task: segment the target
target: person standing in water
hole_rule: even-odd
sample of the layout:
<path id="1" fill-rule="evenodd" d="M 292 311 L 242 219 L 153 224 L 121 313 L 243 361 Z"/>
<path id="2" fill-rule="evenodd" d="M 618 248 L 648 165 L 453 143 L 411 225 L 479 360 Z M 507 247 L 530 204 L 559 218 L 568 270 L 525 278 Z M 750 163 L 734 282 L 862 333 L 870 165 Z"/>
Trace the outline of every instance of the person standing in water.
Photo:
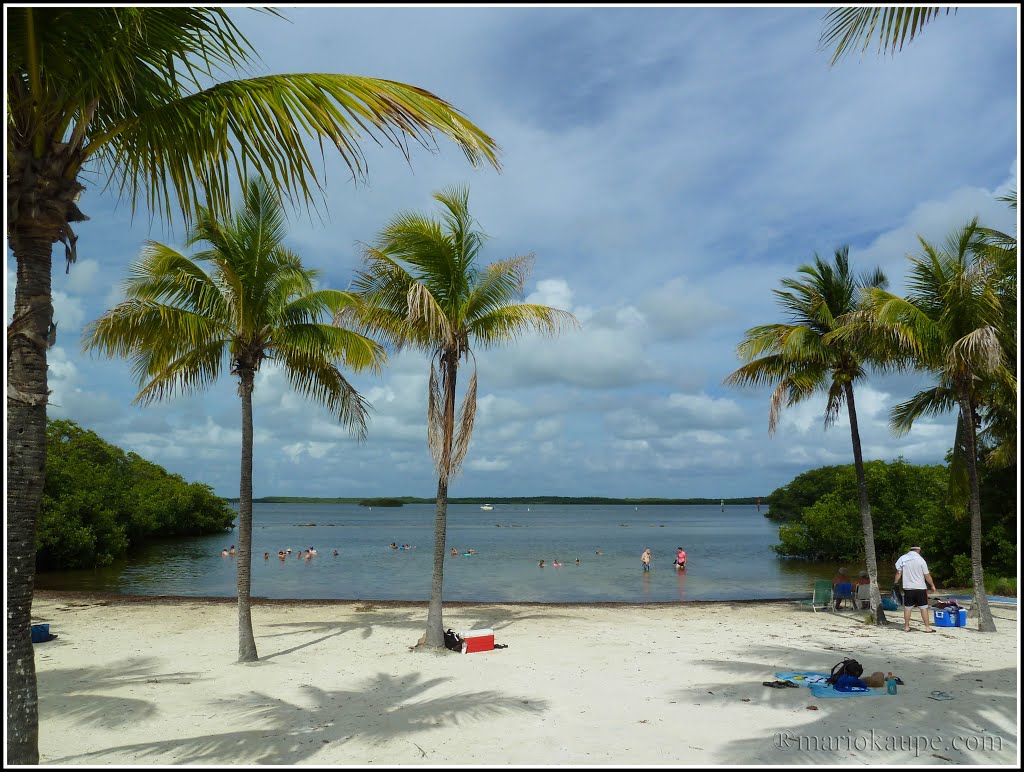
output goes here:
<path id="1" fill-rule="evenodd" d="M 651 551 L 648 547 L 642 554 L 641 558 L 643 570 L 644 572 L 648 572 L 650 569 L 650 565 L 652 557 Z"/>
<path id="2" fill-rule="evenodd" d="M 678 547 L 676 559 L 674 564 L 677 569 L 685 569 L 686 565 L 686 553 L 682 547 Z"/>

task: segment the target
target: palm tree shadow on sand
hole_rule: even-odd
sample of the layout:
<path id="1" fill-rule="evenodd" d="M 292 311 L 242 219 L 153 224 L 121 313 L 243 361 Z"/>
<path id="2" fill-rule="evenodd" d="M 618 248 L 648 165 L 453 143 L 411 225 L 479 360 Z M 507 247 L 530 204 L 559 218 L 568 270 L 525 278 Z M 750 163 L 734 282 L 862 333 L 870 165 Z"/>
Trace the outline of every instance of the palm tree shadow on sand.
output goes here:
<path id="1" fill-rule="evenodd" d="M 158 763 L 221 764 L 299 764 L 327 745 L 340 745 L 358 737 L 378 746 L 400 737 L 412 738 L 418 733 L 446 724 L 452 725 L 498 718 L 514 712 L 539 713 L 547 710 L 547 701 L 505 696 L 494 690 L 468 691 L 431 698 L 426 693 L 452 679 L 442 678 L 425 679 L 416 674 L 399 680 L 383 673 L 367 679 L 363 688 L 351 690 L 325 690 L 312 686 L 303 687 L 301 700 L 293 702 L 259 692 L 211 701 L 206 709 L 218 716 L 224 725 L 253 727 L 242 731 L 123 745 L 71 756 L 47 759 L 49 764 L 104 762 L 108 756 Z M 421 747 L 423 758 L 430 758 Z"/>
<path id="2" fill-rule="evenodd" d="M 102 694 L 97 694 L 96 690 L 117 686 L 130 686 L 148 683 L 166 683 L 189 684 L 202 678 L 199 672 L 157 673 L 155 667 L 157 658 L 147 657 L 134 660 L 129 664 L 94 668 L 43 670 L 37 672 L 38 689 L 40 696 L 40 712 L 45 713 L 48 709 L 49 695 L 59 695 L 62 716 L 89 725 L 110 727 L 130 724 L 153 717 L 157 711 L 157 706 L 143 699 Z"/>

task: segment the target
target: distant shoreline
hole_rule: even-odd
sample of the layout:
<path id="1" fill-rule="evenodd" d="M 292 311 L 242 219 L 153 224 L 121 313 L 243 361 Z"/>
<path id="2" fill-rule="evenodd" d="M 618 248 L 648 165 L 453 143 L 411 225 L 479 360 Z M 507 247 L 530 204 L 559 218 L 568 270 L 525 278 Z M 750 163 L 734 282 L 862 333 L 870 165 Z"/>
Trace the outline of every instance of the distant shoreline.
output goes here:
<path id="1" fill-rule="evenodd" d="M 534 497 L 514 497 L 506 498 L 484 497 L 448 498 L 448 504 L 489 504 L 493 505 L 512 504 L 553 504 L 570 505 L 574 504 L 623 505 L 727 505 L 758 505 L 758 497 L 729 498 L 725 499 L 691 498 L 668 499 L 662 498 L 622 498 L 538 496 Z M 305 497 L 267 496 L 253 499 L 253 503 L 350 504 L 359 504 L 376 507 L 375 499 L 364 497 Z M 436 498 L 403 497 L 379 497 L 404 504 L 435 504 Z M 760 497 L 760 504 L 768 507 L 767 497 Z M 224 499 L 232 503 L 239 503 L 238 497 Z"/>
<path id="2" fill-rule="evenodd" d="M 464 601 L 444 600 L 444 608 L 489 607 L 538 607 L 583 608 L 595 607 L 608 608 L 658 608 L 668 606 L 692 606 L 742 604 L 790 603 L 806 598 L 806 593 L 771 598 L 747 598 L 703 600 L 639 601 Z M 46 601 L 77 600 L 103 605 L 122 604 L 237 604 L 237 596 L 201 596 L 125 594 L 86 590 L 54 590 L 36 589 L 33 598 Z M 361 605 L 380 608 L 419 607 L 429 607 L 429 600 L 394 600 L 315 598 L 269 598 L 261 596 L 251 596 L 252 606 L 336 606 Z"/>

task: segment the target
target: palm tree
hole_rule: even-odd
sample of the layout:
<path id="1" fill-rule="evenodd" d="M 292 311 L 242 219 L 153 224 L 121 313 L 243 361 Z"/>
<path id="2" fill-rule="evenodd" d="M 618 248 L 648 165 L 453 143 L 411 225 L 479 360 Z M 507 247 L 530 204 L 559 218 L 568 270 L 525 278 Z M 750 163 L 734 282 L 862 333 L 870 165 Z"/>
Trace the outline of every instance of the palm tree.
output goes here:
<path id="1" fill-rule="evenodd" d="M 233 184 L 251 174 L 269 179 L 295 202 L 313 203 L 321 187 L 321 173 L 307 151 L 306 137 L 332 145 L 357 179 L 367 170 L 359 144 L 361 136 L 392 142 L 408 158 L 410 141 L 430 147 L 437 132 L 452 139 L 473 163 L 498 165 L 496 143 L 447 102 L 420 88 L 387 80 L 335 74 L 272 75 L 217 82 L 221 74 L 240 71 L 256 60 L 255 52 L 224 9 L 209 7 L 76 7 L 40 6 L 5 9 L 7 52 L 7 229 L 18 270 L 13 319 L 8 328 L 7 654 L 8 762 L 29 765 L 38 762 L 36 687 L 30 628 L 34 581 L 35 531 L 45 468 L 47 349 L 55 337 L 50 282 L 52 244 L 62 241 L 69 267 L 78 254 L 73 224 L 88 219 L 78 206 L 84 174 L 119 191 L 135 207 L 140 203 L 167 222 L 179 210 L 189 223 L 198 209 L 200 196 L 218 217 L 226 213 Z"/>
<path id="2" fill-rule="evenodd" d="M 871 609 L 878 624 L 885 624 L 885 618 L 879 591 L 873 525 L 865 476 L 854 394 L 854 383 L 865 376 L 864 365 L 872 356 L 863 349 L 845 342 L 829 343 L 825 337 L 836 328 L 839 316 L 855 311 L 860 287 L 885 287 L 888 281 L 880 269 L 860 277 L 854 277 L 849 264 L 848 245 L 836 250 L 830 264 L 815 254 L 814 265 L 805 264 L 798 269 L 801 279 L 782 279 L 785 290 L 773 290 L 779 303 L 788 313 L 789 321 L 749 328 L 737 350 L 738 356 L 746 363 L 723 380 L 728 385 L 775 385 L 769 412 L 769 434 L 773 434 L 782 408 L 802 401 L 823 390 L 827 390 L 825 426 L 833 425 L 844 402 L 849 417 L 864 543 L 865 561 L 871 584 Z"/>
<path id="3" fill-rule="evenodd" d="M 836 64 L 839 59 L 850 50 L 860 44 L 862 53 L 866 51 L 877 34 L 879 52 L 885 49 L 892 53 L 902 49 L 904 42 L 911 42 L 926 24 L 938 17 L 942 9 L 938 7 L 858 7 L 838 7 L 830 9 L 824 18 L 825 27 L 819 39 L 819 50 L 835 45 L 831 65 Z M 956 8 L 946 7 L 946 16 L 952 10 L 956 14 Z"/>
<path id="4" fill-rule="evenodd" d="M 85 329 L 84 348 L 131 359 L 141 389 L 134 402 L 146 404 L 204 388 L 219 379 L 226 360 L 237 381 L 242 404 L 242 438 L 237 575 L 240 663 L 258 659 L 251 621 L 250 592 L 252 508 L 253 424 L 252 397 L 256 374 L 265 360 L 281 364 L 293 389 L 323 405 L 362 440 L 366 433 L 367 405 L 334 364 L 340 361 L 352 370 L 379 369 L 385 358 L 383 348 L 368 338 L 330 323 L 333 316 L 356 300 L 347 292 L 313 288 L 318 272 L 304 269 L 298 257 L 282 246 L 286 223 L 278 200 L 265 183 L 253 181 L 244 187 L 244 209 L 231 221 L 223 225 L 208 211 L 201 211 L 187 245 L 208 244 L 191 259 L 162 244 L 149 242 L 125 284 L 125 299 Z M 208 263 L 214 271 L 209 275 L 198 263 Z"/>
<path id="5" fill-rule="evenodd" d="M 980 231 L 977 218 L 950 234 L 943 245 L 937 248 L 919 236 L 922 254 L 909 256 L 908 295 L 903 299 L 876 287 L 865 292 L 866 309 L 849 317 L 848 329 L 840 336 L 863 335 L 886 338 L 896 352 L 893 361 L 904 367 L 912 367 L 932 374 L 937 385 L 892 408 L 891 425 L 898 434 L 909 431 L 917 417 L 943 412 L 955 405 L 959 411 L 954 456 L 962 456 L 966 469 L 969 511 L 971 519 L 971 558 L 975 599 L 980 631 L 996 631 L 984 584 L 981 545 L 981 517 L 977 442 L 979 414 L 991 384 L 996 383 L 1000 392 L 1012 392 L 1015 402 L 1017 385 L 1014 373 L 1008 368 L 1006 343 L 1008 314 L 999 290 L 1006 281 L 1002 271 L 977 248 Z"/>
<path id="6" fill-rule="evenodd" d="M 1016 378 L 1017 330 L 1017 302 L 1019 251 L 1016 237 L 994 229 L 978 227 L 979 238 L 971 245 L 979 258 L 988 262 L 1000 277 L 996 284 L 996 291 L 1001 299 L 1005 318 L 1000 328 L 1001 337 L 1007 368 Z M 998 382 L 988 383 L 987 398 L 982 399 L 983 423 L 979 428 L 979 439 L 984 438 L 991 449 L 985 456 L 986 462 L 995 468 L 1005 468 L 1017 463 L 1017 410 L 1016 389 L 1001 388 Z M 997 199 L 1017 210 L 1017 191 L 1012 189 Z"/>
<path id="7" fill-rule="evenodd" d="M 547 306 L 515 302 L 521 297 L 533 256 L 517 256 L 479 267 L 478 260 L 485 236 L 473 228 L 466 187 L 452 187 L 432 195 L 444 208 L 442 222 L 417 213 L 400 213 L 384 226 L 374 245 L 364 248 L 365 269 L 358 274 L 353 285 L 364 301 L 359 309 L 347 307 L 341 317 L 398 350 L 410 346 L 431 355 L 427 418 L 428 443 L 438 475 L 431 594 L 425 633 L 418 645 L 443 648 L 442 595 L 449 479 L 459 472 L 469 445 L 476 409 L 477 378 L 473 345 L 489 348 L 512 340 L 530 329 L 552 335 L 577 321 L 570 313 Z M 456 419 L 456 384 L 461 360 L 475 363 Z"/>

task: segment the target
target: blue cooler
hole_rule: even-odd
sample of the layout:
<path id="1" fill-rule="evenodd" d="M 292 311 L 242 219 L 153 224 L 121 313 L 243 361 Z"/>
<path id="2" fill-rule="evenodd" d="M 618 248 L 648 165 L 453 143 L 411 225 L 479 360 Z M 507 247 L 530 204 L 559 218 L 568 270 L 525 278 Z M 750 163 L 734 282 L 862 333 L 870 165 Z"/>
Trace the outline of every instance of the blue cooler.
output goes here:
<path id="1" fill-rule="evenodd" d="M 933 609 L 934 623 L 937 627 L 962 627 L 966 626 L 967 609 L 958 609 L 958 611 L 941 609 Z"/>
<path id="2" fill-rule="evenodd" d="M 49 639 L 49 624 L 33 624 L 31 627 L 31 639 L 33 643 L 44 642 Z"/>

